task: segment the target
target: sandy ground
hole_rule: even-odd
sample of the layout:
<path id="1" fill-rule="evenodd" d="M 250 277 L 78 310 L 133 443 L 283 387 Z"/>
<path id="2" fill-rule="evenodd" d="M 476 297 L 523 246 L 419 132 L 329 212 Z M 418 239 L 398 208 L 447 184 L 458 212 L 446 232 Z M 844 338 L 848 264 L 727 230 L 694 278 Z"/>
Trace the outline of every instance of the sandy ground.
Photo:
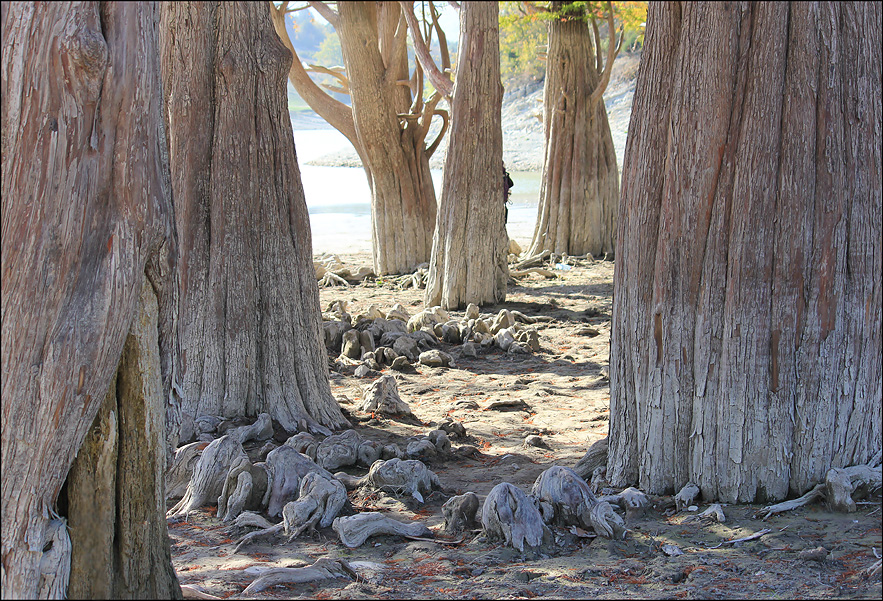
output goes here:
<path id="1" fill-rule="evenodd" d="M 472 490 L 483 500 L 492 487 L 505 480 L 528 493 L 538 474 L 552 465 L 573 466 L 591 443 L 607 435 L 609 390 L 607 378 L 613 263 L 598 261 L 580 264 L 552 279 L 533 274 L 510 287 L 505 304 L 483 308 L 482 313 L 496 313 L 502 307 L 552 318 L 539 326 L 541 351 L 527 356 L 509 356 L 494 348 L 476 358 L 458 357 L 456 369 L 419 367 L 412 373 L 394 372 L 401 396 L 423 425 L 373 417 L 354 409 L 371 379 L 331 373 L 331 386 L 361 437 L 388 442 L 426 433 L 447 416 L 465 425 L 466 439 L 453 439 L 454 448 L 471 444 L 481 452 L 472 456 L 455 453 L 428 463 L 445 488 L 431 495 L 423 505 L 382 495 L 366 498 L 351 496 L 344 515 L 376 509 L 404 522 L 421 521 L 436 533 L 436 543 L 381 535 L 352 550 L 342 545 L 331 528 L 286 543 L 282 536 L 233 552 L 235 535 L 213 515 L 217 508 L 205 506 L 184 522 L 170 524 L 173 559 L 181 583 L 217 597 L 236 597 L 263 569 L 306 566 L 321 558 L 342 558 L 355 567 L 358 577 L 272 587 L 253 598 L 302 599 L 380 598 L 387 599 L 655 598 L 700 599 L 723 598 L 881 598 L 881 576 L 863 576 L 881 549 L 881 508 L 879 495 L 859 505 L 857 513 L 830 513 L 818 504 L 762 521 L 753 517 L 759 506 L 725 506 L 726 523 L 688 523 L 689 512 L 674 513 L 670 498 L 659 498 L 645 516 L 627 521 L 630 531 L 625 541 L 579 536 L 559 528 L 553 548 L 523 553 L 483 540 L 476 531 L 455 545 L 443 536 L 441 505 L 451 496 Z M 323 310 L 334 300 L 345 300 L 353 316 L 374 304 L 384 311 L 399 301 L 413 314 L 423 308 L 421 290 L 400 291 L 388 282 L 369 281 L 354 287 L 320 289 Z M 528 434 L 540 435 L 549 448 L 523 445 Z M 354 266 L 371 264 L 368 255 L 340 257 Z M 770 533 L 746 543 L 725 543 L 764 530 Z M 669 557 L 661 548 L 674 543 L 684 554 Z M 813 560 L 800 552 L 823 548 Z M 511 406 L 488 408 L 496 401 L 507 401 Z M 585 334 L 588 325 L 598 334 Z"/>

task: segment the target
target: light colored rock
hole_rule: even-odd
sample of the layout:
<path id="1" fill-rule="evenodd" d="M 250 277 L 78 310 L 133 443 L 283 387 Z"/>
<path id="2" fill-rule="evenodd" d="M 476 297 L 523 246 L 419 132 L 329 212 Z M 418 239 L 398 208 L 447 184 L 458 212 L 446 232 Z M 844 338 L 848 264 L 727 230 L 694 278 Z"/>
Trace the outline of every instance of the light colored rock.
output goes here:
<path id="1" fill-rule="evenodd" d="M 384 375 L 373 382 L 366 392 L 364 400 L 359 407 L 361 411 L 378 413 L 384 415 L 399 416 L 412 415 L 410 408 L 400 397 L 398 392 L 395 378 L 390 375 Z M 395 360 L 392 367 L 395 368 Z"/>
<path id="2" fill-rule="evenodd" d="M 444 352 L 437 349 L 433 349 L 421 353 L 418 358 L 419 363 L 431 367 L 455 367 L 454 361 L 452 356 Z"/>

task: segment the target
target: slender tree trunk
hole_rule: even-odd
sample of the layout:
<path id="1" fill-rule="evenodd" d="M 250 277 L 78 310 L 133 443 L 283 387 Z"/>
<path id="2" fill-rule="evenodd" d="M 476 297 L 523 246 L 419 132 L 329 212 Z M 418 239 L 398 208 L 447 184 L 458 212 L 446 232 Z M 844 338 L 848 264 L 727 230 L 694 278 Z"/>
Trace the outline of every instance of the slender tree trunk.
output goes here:
<path id="1" fill-rule="evenodd" d="M 436 199 L 429 168 L 429 156 L 424 145 L 425 134 L 418 131 L 421 126 L 414 120 L 400 120 L 399 114 L 408 113 L 410 100 L 407 89 L 399 84 L 399 80 L 408 78 L 407 56 L 403 54 L 396 58 L 391 50 L 384 51 L 379 42 L 393 36 L 381 35 L 383 27 L 397 28 L 400 11 L 398 2 L 345 2 L 339 4 L 339 32 L 343 56 L 350 87 L 354 123 L 361 157 L 368 175 L 372 198 L 372 245 L 375 272 L 379 274 L 412 272 L 418 264 L 429 261 L 436 210 Z M 403 19 L 401 25 L 403 34 L 405 26 Z"/>
<path id="2" fill-rule="evenodd" d="M 292 57 L 275 34 L 266 2 L 163 3 L 160 29 L 164 88 L 177 227 L 181 246 L 178 275 L 180 280 L 179 354 L 183 412 L 194 418 L 203 414 L 255 416 L 265 411 L 290 431 L 308 428 L 325 432 L 348 425 L 330 391 L 324 346 L 320 339 L 321 317 L 311 254 L 310 228 L 286 104 L 286 79 Z"/>
<path id="3" fill-rule="evenodd" d="M 157 10 L 155 3 L 19 3 L 2 5 L 2 283 L 2 597 L 37 598 L 49 517 L 55 512 L 58 495 L 88 431 L 105 400 L 133 321 L 148 264 L 174 259 L 174 238 L 162 124 L 155 26 Z M 154 587 L 146 595 L 178 596 L 180 592 L 169 559 L 164 514 L 153 502 L 164 497 L 161 477 L 135 484 L 130 477 L 116 479 L 119 494 L 144 511 L 135 519 L 140 529 L 146 519 L 151 534 L 139 540 L 141 551 L 131 554 L 123 568 L 130 572 L 154 573 Z M 131 396 L 130 411 L 154 415 L 151 439 L 159 442 L 139 465 L 155 475 L 165 469 L 164 407 L 146 406 L 147 400 Z M 129 444 L 142 424 L 120 423 L 120 449 Z M 120 512 L 104 515 L 123 531 L 134 525 Z M 156 288 L 172 293 L 175 287 L 156 281 Z M 162 379 L 157 371 L 154 383 L 162 391 Z M 67 572 L 54 575 L 66 581 Z"/>
<path id="4" fill-rule="evenodd" d="M 881 431 L 881 141 L 881 5 L 877 3 L 662 3 L 651 5 L 626 154 L 618 236 L 611 360 L 611 420 L 608 476 L 615 485 L 635 482 L 653 494 L 673 491 L 692 479 L 707 497 L 734 503 L 773 500 L 807 491 L 831 468 L 863 463 L 880 447 Z"/>
<path id="5" fill-rule="evenodd" d="M 529 253 L 533 255 L 546 250 L 573 255 L 614 253 L 616 211 L 619 199 L 619 173 L 605 105 L 600 95 L 592 96 L 601 83 L 601 75 L 595 67 L 595 57 L 590 30 L 583 18 L 551 19 L 549 26 L 549 45 L 544 94 L 545 154 L 537 221 Z M 560 10 L 566 2 L 552 2 L 552 10 Z M 615 44 L 615 33 L 610 31 L 610 43 Z"/>
<path id="6" fill-rule="evenodd" d="M 445 164 L 442 194 L 433 242 L 433 249 L 424 301 L 427 306 L 440 305 L 447 309 L 463 307 L 470 303 L 482 305 L 498 303 L 505 299 L 508 276 L 507 256 L 508 238 L 505 230 L 501 116 L 502 94 L 499 66 L 498 6 L 495 1 L 461 4 L 459 53 L 452 105 L 452 130 Z"/>

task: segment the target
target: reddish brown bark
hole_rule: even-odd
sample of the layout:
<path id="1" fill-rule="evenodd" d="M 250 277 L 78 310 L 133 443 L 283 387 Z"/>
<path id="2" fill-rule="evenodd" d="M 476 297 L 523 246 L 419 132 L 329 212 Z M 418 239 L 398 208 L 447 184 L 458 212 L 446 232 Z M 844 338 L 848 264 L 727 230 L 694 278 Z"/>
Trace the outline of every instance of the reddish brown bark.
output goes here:
<path id="1" fill-rule="evenodd" d="M 671 492 L 692 479 L 706 497 L 735 502 L 775 499 L 807 491 L 831 468 L 866 462 L 879 447 L 881 431 L 881 15 L 879 3 L 759 3 L 692 3 L 651 5 L 625 159 L 618 234 L 611 362 L 611 418 L 609 478 L 617 485 L 636 482 L 651 493 Z"/>

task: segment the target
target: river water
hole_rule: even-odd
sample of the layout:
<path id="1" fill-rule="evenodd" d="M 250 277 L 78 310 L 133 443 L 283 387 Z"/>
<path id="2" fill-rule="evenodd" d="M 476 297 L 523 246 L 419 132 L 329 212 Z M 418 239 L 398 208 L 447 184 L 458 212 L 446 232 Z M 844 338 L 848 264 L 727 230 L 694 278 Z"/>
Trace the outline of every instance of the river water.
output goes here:
<path id="1" fill-rule="evenodd" d="M 294 137 L 311 225 L 314 255 L 325 252 L 347 254 L 371 251 L 370 191 L 363 168 L 314 166 L 306 164 L 309 160 L 352 146 L 345 136 L 333 129 L 302 130 L 294 129 Z M 541 173 L 537 172 L 510 172 L 514 184 L 508 214 L 507 231 L 525 250 L 532 236 L 536 219 Z M 437 197 L 441 197 L 442 169 L 431 170 Z"/>

